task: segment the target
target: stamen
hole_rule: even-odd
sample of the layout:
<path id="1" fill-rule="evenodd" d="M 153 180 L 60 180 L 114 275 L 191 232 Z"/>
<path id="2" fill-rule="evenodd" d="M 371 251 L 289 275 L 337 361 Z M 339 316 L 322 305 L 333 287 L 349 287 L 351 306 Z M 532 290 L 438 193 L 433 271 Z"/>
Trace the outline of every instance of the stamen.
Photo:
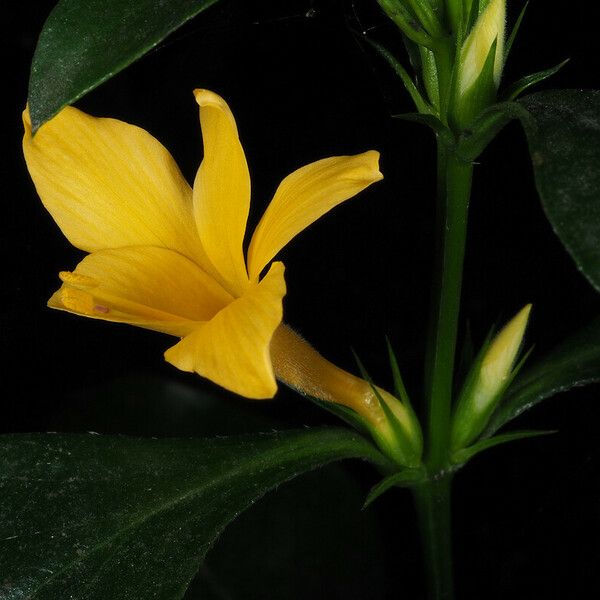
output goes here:
<path id="1" fill-rule="evenodd" d="M 65 283 L 74 287 L 79 288 L 89 288 L 98 286 L 98 281 L 94 278 L 74 272 L 63 271 L 59 273 L 59 278 Z"/>
<path id="2" fill-rule="evenodd" d="M 94 315 L 94 302 L 91 294 L 82 291 L 74 288 L 62 288 L 60 292 L 60 301 L 65 309 L 77 313 L 90 316 Z"/>

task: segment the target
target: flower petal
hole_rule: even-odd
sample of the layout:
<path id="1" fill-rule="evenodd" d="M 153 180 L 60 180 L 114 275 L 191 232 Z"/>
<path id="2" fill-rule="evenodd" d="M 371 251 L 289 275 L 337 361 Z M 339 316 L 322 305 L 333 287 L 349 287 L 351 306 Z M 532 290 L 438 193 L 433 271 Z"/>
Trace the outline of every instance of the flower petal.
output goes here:
<path id="1" fill-rule="evenodd" d="M 189 259 L 173 251 L 155 247 L 129 247 L 96 251 L 84 258 L 73 272 L 60 273 L 63 285 L 49 300 L 49 306 L 89 317 L 110 321 L 122 322 L 179 336 L 186 335 L 196 327 L 198 322 L 208 321 L 234 299 L 213 280 Z"/>
<path id="2" fill-rule="evenodd" d="M 204 157 L 196 176 L 193 191 L 194 211 L 198 231 L 207 255 L 221 275 L 234 291 L 241 293 L 248 283 L 243 251 L 243 243 L 250 202 L 250 178 L 244 152 L 240 142 L 234 117 L 225 101 L 218 95 L 207 90 L 194 90 L 195 97 L 200 107 L 200 117 L 204 150 Z"/>
<path id="3" fill-rule="evenodd" d="M 251 280 L 256 280 L 265 266 L 291 239 L 327 212 L 342 202 L 352 197 L 374 182 L 383 178 L 378 169 L 379 152 L 369 151 L 359 155 L 335 157 L 323 159 L 300 168 L 285 178 L 279 186 L 272 201 L 266 210 L 255 231 L 250 244 L 248 255 L 249 273 Z"/>
<path id="4" fill-rule="evenodd" d="M 202 260 L 202 251 L 193 220 L 191 190 L 168 151 L 153 137 L 141 128 L 113 119 L 92 117 L 72 107 L 67 107 L 45 125 L 32 137 L 28 109 L 23 114 L 25 129 L 23 148 L 27 165 L 41 200 L 70 242 L 82 250 L 92 252 L 100 249 L 139 245 L 161 246 L 178 251 L 195 260 Z"/>
<path id="5" fill-rule="evenodd" d="M 260 399 L 273 397 L 277 388 L 270 356 L 270 341 L 282 318 L 282 299 L 286 292 L 283 264 L 278 262 L 272 265 L 268 273 L 259 284 L 250 284 L 245 294 L 218 313 L 210 322 L 202 325 L 165 353 L 166 360 L 182 370 L 197 373 L 234 392 L 250 398 Z"/>

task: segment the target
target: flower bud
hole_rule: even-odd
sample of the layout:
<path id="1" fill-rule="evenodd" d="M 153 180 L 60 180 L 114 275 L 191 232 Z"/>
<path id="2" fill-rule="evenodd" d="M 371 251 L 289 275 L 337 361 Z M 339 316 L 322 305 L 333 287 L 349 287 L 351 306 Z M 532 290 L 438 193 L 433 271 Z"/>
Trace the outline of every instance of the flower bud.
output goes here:
<path id="1" fill-rule="evenodd" d="M 460 396 L 452 422 L 451 447 L 453 451 L 466 447 L 481 434 L 502 396 L 514 373 L 513 369 L 515 361 L 519 352 L 532 305 L 528 304 L 512 319 L 480 353 L 469 374 Z"/>
<path id="2" fill-rule="evenodd" d="M 465 127 L 484 109 L 495 101 L 496 92 L 500 83 L 504 62 L 504 52 L 506 21 L 506 0 L 490 0 L 482 11 L 465 40 L 459 53 L 454 112 L 457 123 L 461 128 Z"/>
<path id="3" fill-rule="evenodd" d="M 494 42 L 496 43 L 493 70 L 493 77 L 496 89 L 499 85 L 504 63 L 504 48 L 506 17 L 506 0 L 491 0 L 480 15 L 468 36 L 464 42 L 460 54 L 459 95 L 464 95 L 476 82 L 483 70 Z"/>

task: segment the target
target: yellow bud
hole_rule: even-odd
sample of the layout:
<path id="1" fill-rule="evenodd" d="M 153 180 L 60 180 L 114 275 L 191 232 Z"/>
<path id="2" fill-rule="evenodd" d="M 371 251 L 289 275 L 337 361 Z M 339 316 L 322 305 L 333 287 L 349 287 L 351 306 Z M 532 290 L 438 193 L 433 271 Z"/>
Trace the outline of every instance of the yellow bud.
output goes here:
<path id="1" fill-rule="evenodd" d="M 504 386 L 509 377 L 523 338 L 531 309 L 531 304 L 527 304 L 497 335 L 487 351 L 481 365 L 479 375 L 479 393 L 476 399 L 477 407 L 481 409 L 485 408 L 486 400 L 499 392 Z"/>
<path id="2" fill-rule="evenodd" d="M 453 450 L 464 448 L 481 434 L 512 376 L 514 364 L 521 346 L 532 305 L 528 304 L 499 332 L 476 362 L 473 369 L 469 375 L 460 396 L 452 422 L 452 438 L 451 445 Z"/>
<path id="3" fill-rule="evenodd" d="M 506 18 L 506 0 L 491 0 L 479 17 L 463 44 L 460 55 L 460 66 L 458 86 L 459 96 L 463 96 L 473 85 L 479 77 L 483 69 L 493 44 L 496 42 L 496 53 L 494 63 L 494 81 L 497 89 L 499 85 L 504 63 L 504 49 Z"/>

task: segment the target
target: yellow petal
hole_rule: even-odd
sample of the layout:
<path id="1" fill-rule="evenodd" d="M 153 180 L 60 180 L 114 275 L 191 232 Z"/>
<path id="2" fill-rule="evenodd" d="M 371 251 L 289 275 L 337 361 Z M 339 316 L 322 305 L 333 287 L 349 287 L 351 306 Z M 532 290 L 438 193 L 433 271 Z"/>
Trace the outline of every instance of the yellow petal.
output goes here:
<path id="1" fill-rule="evenodd" d="M 45 125 L 32 137 L 28 110 L 23 113 L 25 129 L 23 148 L 28 168 L 43 203 L 71 243 L 81 249 L 91 252 L 101 249 L 137 245 L 151 245 L 171 248 L 201 262 L 202 251 L 193 220 L 191 190 L 168 151 L 154 138 L 141 128 L 113 119 L 95 118 L 68 106 Z"/>
<path id="2" fill-rule="evenodd" d="M 166 360 L 182 370 L 197 373 L 232 391 L 249 398 L 260 399 L 273 397 L 277 388 L 270 356 L 270 345 L 271 339 L 282 318 L 282 299 L 285 294 L 284 266 L 278 262 L 272 265 L 270 270 L 260 283 L 248 286 L 245 294 L 218 313 L 210 322 L 202 325 L 165 353 Z"/>
<path id="3" fill-rule="evenodd" d="M 63 285 L 51 298 L 48 303 L 51 307 L 98 319 L 126 323 L 179 336 L 185 335 L 194 329 L 198 322 L 211 320 L 216 313 L 233 300 L 216 282 L 189 259 L 173 251 L 155 247 L 130 247 L 117 249 L 101 250 L 88 255 L 73 272 L 60 273 Z"/>
<path id="4" fill-rule="evenodd" d="M 255 231 L 250 244 L 248 255 L 249 272 L 251 280 L 256 280 L 265 266 L 292 238 L 338 204 L 352 197 L 374 182 L 383 178 L 378 169 L 379 152 L 369 151 L 359 155 L 327 158 L 302 167 L 285 178 L 279 186 L 273 199 L 264 214 Z"/>
<path id="5" fill-rule="evenodd" d="M 198 231 L 207 255 L 232 291 L 241 292 L 247 284 L 248 279 L 243 254 L 243 243 L 250 202 L 250 179 L 245 156 L 240 142 L 234 117 L 225 101 L 215 93 L 205 90 L 194 90 L 195 98 L 199 105 L 204 151 L 203 159 L 195 179 L 193 193 L 194 211 Z"/>

